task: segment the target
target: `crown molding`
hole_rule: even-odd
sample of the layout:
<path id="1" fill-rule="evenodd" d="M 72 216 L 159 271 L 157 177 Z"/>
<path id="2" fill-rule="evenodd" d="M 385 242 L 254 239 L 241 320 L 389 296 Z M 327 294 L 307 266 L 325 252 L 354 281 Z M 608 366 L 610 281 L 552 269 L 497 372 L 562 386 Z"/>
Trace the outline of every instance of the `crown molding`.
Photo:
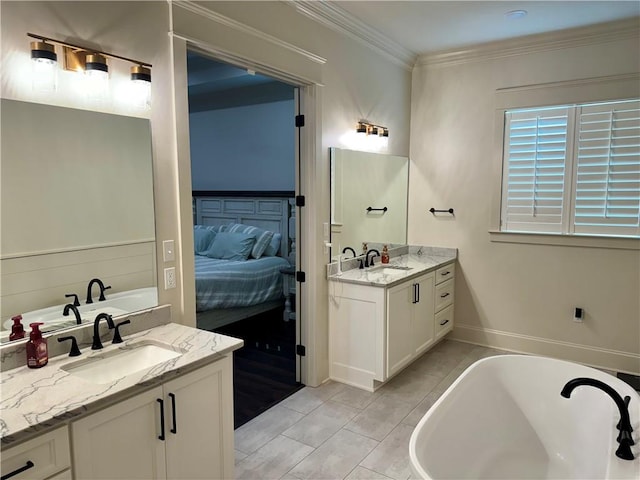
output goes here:
<path id="1" fill-rule="evenodd" d="M 397 43 L 355 17 L 345 10 L 325 0 L 283 0 L 298 12 L 333 30 L 341 33 L 365 45 L 395 63 L 410 71 L 412 70 L 418 55 Z"/>
<path id="2" fill-rule="evenodd" d="M 416 61 L 415 67 L 440 65 L 445 66 L 474 62 L 491 60 L 508 57 L 535 53 L 604 43 L 631 38 L 640 38 L 640 17 L 634 17 L 629 19 L 564 30 L 556 32 L 532 35 L 518 38 L 480 44 L 467 48 L 422 55 Z"/>
<path id="3" fill-rule="evenodd" d="M 307 58 L 312 61 L 323 65 L 327 60 L 320 56 L 294 45 L 280 39 L 255 28 L 230 18 L 208 9 L 196 3 L 192 0 L 173 0 L 172 5 L 183 9 L 212 21 L 229 27 L 262 40 L 294 52 Z"/>

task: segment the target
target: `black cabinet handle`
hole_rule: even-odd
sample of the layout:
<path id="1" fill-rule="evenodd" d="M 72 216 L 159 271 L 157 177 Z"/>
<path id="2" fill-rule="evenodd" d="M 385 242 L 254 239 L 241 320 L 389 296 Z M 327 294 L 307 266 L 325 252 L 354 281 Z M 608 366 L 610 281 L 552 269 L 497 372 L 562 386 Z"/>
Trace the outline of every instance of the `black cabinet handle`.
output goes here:
<path id="1" fill-rule="evenodd" d="M 441 295 L 440 294 L 440 298 L 445 298 L 451 294 L 448 292 L 447 292 L 445 293 Z"/>
<path id="2" fill-rule="evenodd" d="M 440 323 L 440 326 L 442 326 L 446 325 L 449 321 L 449 319 L 445 319 L 444 321 Z"/>
<path id="3" fill-rule="evenodd" d="M 15 476 L 29 469 L 34 467 L 35 465 L 32 461 L 28 460 L 24 466 L 17 469 L 7 474 L 0 477 L 0 480 L 5 480 Z"/>
<path id="4" fill-rule="evenodd" d="M 169 397 L 171 397 L 172 403 L 172 419 L 173 425 L 171 430 L 171 433 L 176 434 L 177 432 L 177 428 L 176 407 L 176 398 L 175 394 L 171 393 L 168 393 Z"/>
<path id="5" fill-rule="evenodd" d="M 417 292 L 416 303 L 419 303 L 420 299 L 420 284 L 418 283 L 416 283 L 416 290 Z"/>
<path id="6" fill-rule="evenodd" d="M 413 304 L 417 303 L 417 284 L 414 283 L 412 286 L 413 288 L 413 295 L 412 304 Z"/>
<path id="7" fill-rule="evenodd" d="M 451 272 L 449 271 L 445 271 L 447 272 L 443 272 L 442 271 L 441 276 L 446 276 L 450 274 Z"/>
<path id="8" fill-rule="evenodd" d="M 161 399 L 157 399 L 157 401 L 160 405 L 160 415 L 161 429 L 161 433 L 158 437 L 158 439 L 164 441 L 165 439 L 165 428 L 164 407 L 164 401 Z"/>

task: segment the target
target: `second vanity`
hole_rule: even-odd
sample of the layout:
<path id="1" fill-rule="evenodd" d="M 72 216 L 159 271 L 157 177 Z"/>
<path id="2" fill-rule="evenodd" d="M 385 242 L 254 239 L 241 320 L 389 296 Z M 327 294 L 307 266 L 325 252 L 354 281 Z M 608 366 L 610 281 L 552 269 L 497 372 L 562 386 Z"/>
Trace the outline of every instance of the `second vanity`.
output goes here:
<path id="1" fill-rule="evenodd" d="M 378 264 L 362 269 L 355 268 L 341 272 L 330 266 L 328 277 L 329 283 L 329 349 L 330 377 L 334 380 L 370 391 L 374 391 L 432 347 L 449 332 L 453 329 L 454 319 L 453 304 L 454 298 L 456 249 L 406 246 L 406 251 L 392 257 L 389 264 Z"/>
<path id="2" fill-rule="evenodd" d="M 2 430 L 2 476 L 16 473 L 13 478 L 46 479 L 99 478 L 234 478 L 232 352 L 242 346 L 241 340 L 172 323 L 168 323 L 128 335 L 122 344 L 112 345 L 107 342 L 103 350 L 93 351 L 85 349 L 80 357 L 57 356 L 49 359 L 48 365 L 36 370 L 20 367 L 2 372 L 1 426 Z M 118 364 L 118 359 L 126 358 L 130 366 L 140 363 L 142 349 L 152 357 L 148 366 L 140 369 L 132 368 L 124 375 L 117 373 L 128 368 Z"/>

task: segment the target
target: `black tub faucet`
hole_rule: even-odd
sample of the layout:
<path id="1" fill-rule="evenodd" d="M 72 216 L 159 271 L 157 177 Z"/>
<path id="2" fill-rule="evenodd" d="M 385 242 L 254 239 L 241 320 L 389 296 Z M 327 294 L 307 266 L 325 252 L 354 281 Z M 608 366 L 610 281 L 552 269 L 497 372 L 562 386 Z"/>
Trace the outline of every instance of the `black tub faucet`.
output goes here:
<path id="1" fill-rule="evenodd" d="M 77 308 L 74 304 L 66 304 L 63 310 L 63 316 L 68 316 L 70 310 L 73 311 L 76 321 L 78 325 L 82 323 L 82 320 L 79 312 Z"/>
<path id="2" fill-rule="evenodd" d="M 620 420 L 617 427 L 620 431 L 617 439 L 619 446 L 615 453 L 617 457 L 626 460 L 633 460 L 634 456 L 631 450 L 631 445 L 634 445 L 632 434 L 632 429 L 628 407 L 629 397 L 622 398 L 613 388 L 601 381 L 590 378 L 575 378 L 566 383 L 561 392 L 561 396 L 565 398 L 570 398 L 572 392 L 576 387 L 583 386 L 589 386 L 597 388 L 603 391 L 609 395 L 617 405 L 620 415 Z"/>
<path id="3" fill-rule="evenodd" d="M 367 251 L 366 256 L 365 263 L 365 267 L 375 266 L 374 265 L 374 257 L 377 256 L 379 257 L 380 255 L 379 251 L 375 249 L 371 249 Z M 370 256 L 369 255 L 370 253 L 374 253 L 376 255 L 371 256 L 371 260 L 369 260 Z"/>
<path id="4" fill-rule="evenodd" d="M 104 313 L 99 313 L 96 317 L 94 321 L 94 326 L 93 343 L 91 349 L 94 350 L 102 349 L 103 347 L 100 337 L 99 332 L 99 326 L 100 320 L 105 319 L 107 322 L 109 329 L 114 329 L 115 327 L 114 323 L 112 319 L 111 315 Z"/>
<path id="5" fill-rule="evenodd" d="M 111 288 L 111 286 L 105 286 L 103 282 L 99 278 L 94 278 L 89 282 L 87 290 L 87 295 L 86 304 L 90 304 L 93 303 L 92 294 L 92 288 L 94 283 L 97 283 L 100 289 L 99 301 L 103 301 L 106 300 L 104 293 L 106 290 Z"/>

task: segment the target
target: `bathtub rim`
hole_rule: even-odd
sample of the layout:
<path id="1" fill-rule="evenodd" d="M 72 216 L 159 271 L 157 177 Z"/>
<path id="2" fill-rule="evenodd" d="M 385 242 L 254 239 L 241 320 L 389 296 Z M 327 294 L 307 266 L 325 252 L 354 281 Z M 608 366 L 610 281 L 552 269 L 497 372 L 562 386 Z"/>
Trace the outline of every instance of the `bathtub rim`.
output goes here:
<path id="1" fill-rule="evenodd" d="M 637 402 L 640 402 L 640 392 L 635 391 L 632 387 L 625 382 L 605 371 L 586 365 L 575 362 L 542 355 L 534 355 L 510 353 L 493 355 L 479 359 L 465 369 L 456 379 L 439 397 L 423 416 L 415 427 L 410 437 L 409 448 L 410 466 L 413 474 L 419 478 L 427 480 L 434 480 L 424 469 L 418 460 L 416 450 L 416 443 L 421 429 L 447 397 L 468 374 L 482 364 L 488 362 L 494 362 L 498 360 L 505 360 L 509 358 L 519 358 L 540 359 L 567 365 L 574 365 L 598 372 L 598 376 L 605 375 L 614 379 L 614 383 L 620 383 L 627 389 L 635 394 Z M 634 463 L 640 461 L 640 456 L 637 455 Z M 632 424 L 640 419 L 632 419 Z M 627 394 L 626 389 L 623 396 Z M 587 375 L 578 375 L 581 376 L 589 376 Z M 640 443 L 636 440 L 636 444 Z"/>

